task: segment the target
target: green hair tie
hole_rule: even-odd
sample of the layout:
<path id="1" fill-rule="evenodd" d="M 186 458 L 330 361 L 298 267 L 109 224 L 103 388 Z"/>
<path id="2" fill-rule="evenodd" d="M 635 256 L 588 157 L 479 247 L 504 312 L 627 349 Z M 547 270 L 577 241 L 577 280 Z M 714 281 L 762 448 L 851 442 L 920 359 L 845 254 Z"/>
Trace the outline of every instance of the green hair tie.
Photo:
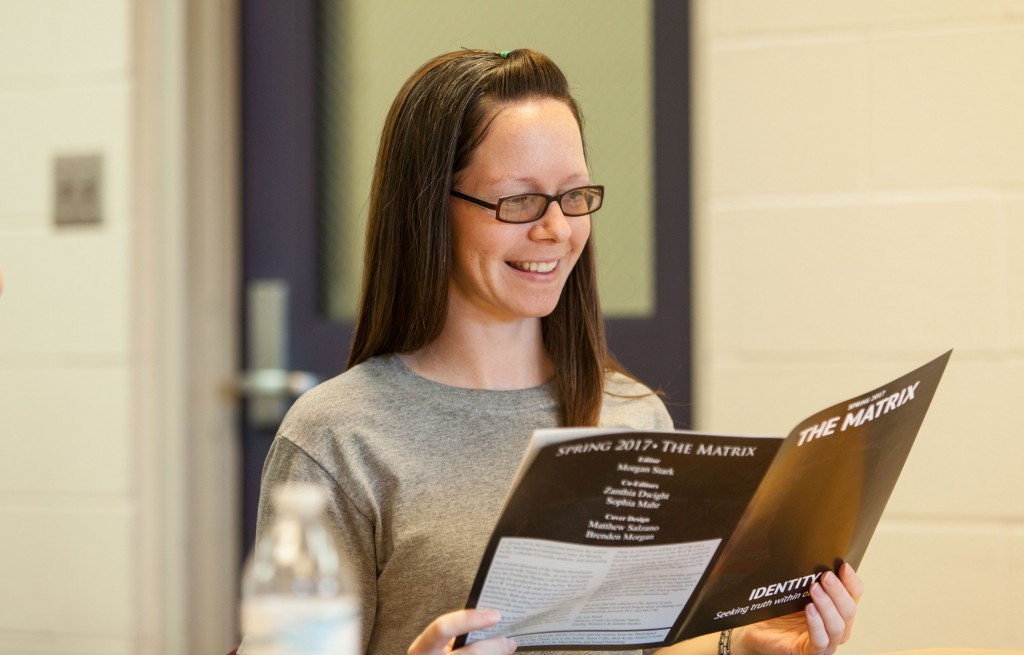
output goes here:
<path id="1" fill-rule="evenodd" d="M 507 50 L 505 51 L 500 52 L 500 56 L 505 59 L 508 59 L 508 57 L 510 53 L 511 52 Z"/>

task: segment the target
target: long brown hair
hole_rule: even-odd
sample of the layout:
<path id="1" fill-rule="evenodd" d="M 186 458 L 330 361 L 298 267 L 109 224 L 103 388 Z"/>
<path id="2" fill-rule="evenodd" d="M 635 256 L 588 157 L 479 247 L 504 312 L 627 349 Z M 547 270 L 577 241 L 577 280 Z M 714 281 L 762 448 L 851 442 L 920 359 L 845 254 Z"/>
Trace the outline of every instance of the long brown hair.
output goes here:
<path id="1" fill-rule="evenodd" d="M 568 105 L 583 132 L 583 118 L 563 73 L 547 56 L 535 50 L 523 49 L 500 54 L 488 51 L 462 50 L 439 56 L 427 62 L 409 78 L 393 102 L 384 125 L 372 183 L 360 305 L 348 366 L 352 367 L 373 356 L 396 352 L 413 352 L 439 337 L 446 319 L 452 252 L 449 190 L 454 176 L 467 166 L 471 155 L 485 136 L 496 107 L 534 98 L 554 98 Z M 552 313 L 542 319 L 543 338 L 555 370 L 563 426 L 596 426 L 600 415 L 606 370 L 623 371 L 608 352 L 597 290 L 593 249 L 589 240 L 568 278 L 561 297 Z"/>

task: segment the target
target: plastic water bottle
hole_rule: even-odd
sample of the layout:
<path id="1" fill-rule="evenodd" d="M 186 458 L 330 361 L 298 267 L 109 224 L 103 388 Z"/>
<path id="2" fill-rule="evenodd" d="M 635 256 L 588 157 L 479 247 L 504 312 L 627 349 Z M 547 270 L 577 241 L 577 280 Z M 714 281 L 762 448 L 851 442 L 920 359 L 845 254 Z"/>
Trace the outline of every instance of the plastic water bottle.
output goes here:
<path id="1" fill-rule="evenodd" d="M 322 520 L 326 497 L 324 490 L 312 485 L 289 484 L 275 489 L 272 496 L 276 519 L 270 531 L 257 545 L 246 564 L 243 574 L 241 623 L 244 636 L 239 655 L 353 655 L 361 651 L 359 605 L 348 575 L 332 537 L 325 528 Z"/>

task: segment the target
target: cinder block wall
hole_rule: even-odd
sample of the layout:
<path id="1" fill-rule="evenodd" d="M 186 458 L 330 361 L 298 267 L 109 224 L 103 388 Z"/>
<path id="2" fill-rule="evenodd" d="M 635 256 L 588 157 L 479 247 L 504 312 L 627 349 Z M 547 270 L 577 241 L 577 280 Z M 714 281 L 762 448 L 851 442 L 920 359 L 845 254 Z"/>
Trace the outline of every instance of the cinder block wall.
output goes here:
<path id="1" fill-rule="evenodd" d="M 849 654 L 937 646 L 1024 649 L 1024 606 L 1018 593 L 1024 582 L 1024 440 L 1018 416 L 1024 387 L 1024 38 L 1024 2 L 1017 0 L 705 0 L 695 3 L 695 226 L 697 423 L 703 429 L 785 433 L 796 421 L 830 403 L 867 390 L 953 347 L 954 357 L 861 570 L 869 586 Z"/>
<path id="2" fill-rule="evenodd" d="M 0 301 L 0 653 L 75 653 L 103 655 L 137 652 L 134 572 L 138 559 L 138 491 L 133 477 L 136 448 L 130 425 L 132 388 L 131 300 L 133 223 L 128 180 L 132 133 L 131 9 L 129 0 L 0 0 L 0 266 L 6 282 Z M 98 225 L 57 228 L 53 220 L 53 158 L 65 154 L 99 154 L 103 157 L 103 222 Z"/>

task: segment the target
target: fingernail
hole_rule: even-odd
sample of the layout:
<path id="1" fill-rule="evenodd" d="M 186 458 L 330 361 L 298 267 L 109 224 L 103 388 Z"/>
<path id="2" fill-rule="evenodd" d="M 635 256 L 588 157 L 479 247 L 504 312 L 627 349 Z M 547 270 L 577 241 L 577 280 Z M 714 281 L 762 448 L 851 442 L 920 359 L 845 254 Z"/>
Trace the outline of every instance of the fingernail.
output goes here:
<path id="1" fill-rule="evenodd" d="M 500 612 L 497 610 L 485 610 L 485 617 L 486 619 L 495 623 L 500 622 L 501 618 Z"/>
<path id="2" fill-rule="evenodd" d="M 510 638 L 506 638 L 506 642 L 508 647 L 507 653 L 513 653 L 517 650 L 518 644 L 514 640 Z"/>
<path id="3" fill-rule="evenodd" d="M 812 603 L 807 605 L 807 611 L 810 616 L 814 617 L 818 617 L 818 611 L 815 605 Z"/>

